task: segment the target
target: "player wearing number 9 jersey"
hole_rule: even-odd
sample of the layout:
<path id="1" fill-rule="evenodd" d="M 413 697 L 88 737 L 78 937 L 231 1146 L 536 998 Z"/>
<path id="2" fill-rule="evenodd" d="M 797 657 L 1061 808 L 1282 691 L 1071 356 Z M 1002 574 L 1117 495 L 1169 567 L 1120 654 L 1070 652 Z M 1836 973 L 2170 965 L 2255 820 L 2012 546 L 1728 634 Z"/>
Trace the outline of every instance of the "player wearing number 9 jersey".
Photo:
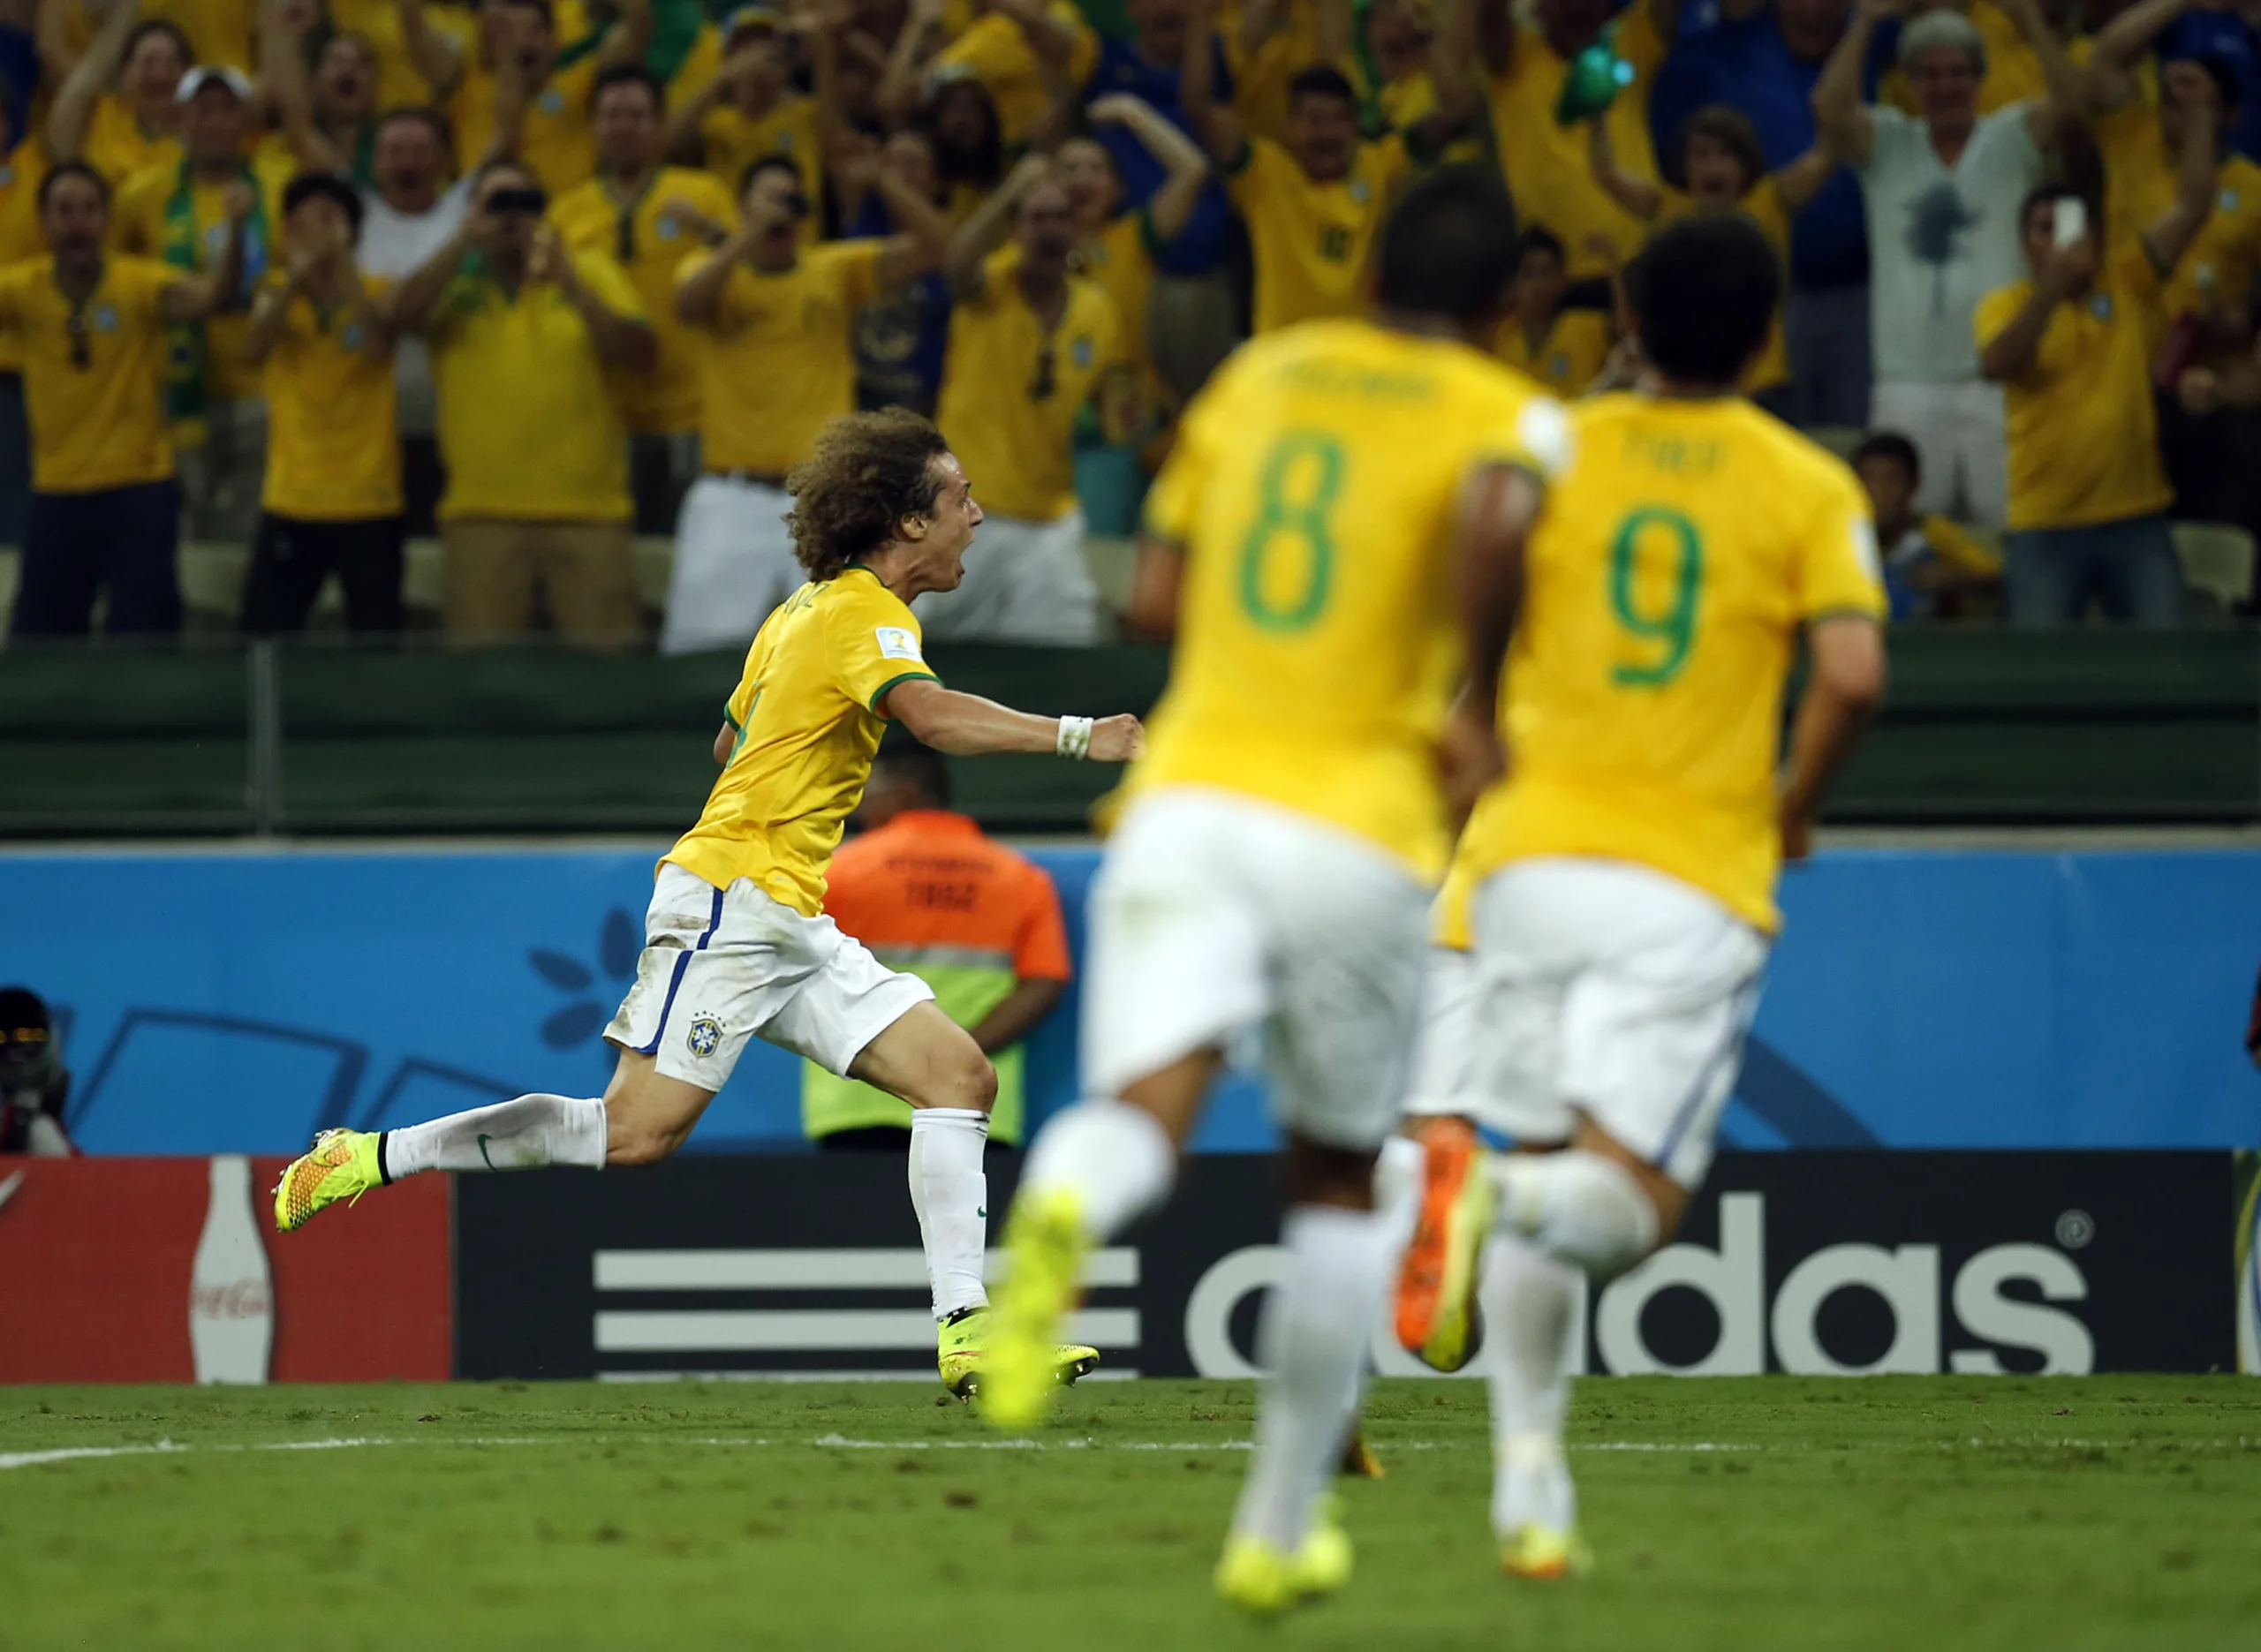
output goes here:
<path id="1" fill-rule="evenodd" d="M 1819 797 L 1883 690 L 1883 597 L 1866 500 L 1848 467 L 1732 393 L 1745 365 L 1766 341 L 1779 277 L 1757 229 L 1733 216 L 1683 222 L 1660 233 L 1627 271 L 1625 318 L 1649 365 L 1638 391 L 1583 404 L 1573 419 L 1575 454 L 1511 582 L 1521 606 L 1501 693 L 1473 701 L 1504 722 L 1511 766 L 1471 817 L 1456 863 L 1474 953 L 1455 1007 L 1435 995 L 1414 1105 L 1492 1126 L 1528 1150 L 1484 1160 L 1463 1121 L 1429 1127 L 1418 1220 L 1400 1283 L 1400 1338 L 1421 1331 L 1421 1289 L 1441 1294 L 1436 1319 L 1467 1318 L 1466 1292 L 1481 1301 L 1499 1452 L 1493 1515 L 1509 1572 L 1559 1577 L 1580 1557 L 1561 1430 L 1569 1392 L 1562 1369 L 1581 1273 L 1599 1283 L 1638 1261 L 1670 1234 L 1709 1165 L 1716 1120 L 1734 1082 L 1777 917 L 1773 892 L 1781 860 L 1803 856 Z M 1812 665 L 1785 765 L 1777 769 L 1781 702 L 1801 635 Z"/>
<path id="2" fill-rule="evenodd" d="M 1409 188 L 1381 232 L 1374 315 L 1286 328 L 1243 349 L 1198 400 L 1152 495 L 1133 619 L 1178 633 L 1171 677 L 1093 896 L 1082 1053 L 1085 1101 L 1056 1118 L 1035 1143 L 1007 1234 L 1013 1258 L 986 1397 L 993 1415 L 1017 1427 L 1042 1404 L 1042 1361 L 1088 1249 L 1163 1201 L 1209 1082 L 1241 1031 L 1263 1029 L 1274 1108 L 1287 1136 L 1286 1274 L 1265 1311 L 1275 1369 L 1263 1397 L 1258 1449 L 1217 1579 L 1229 1602 L 1261 1611 L 1336 1587 L 1348 1573 L 1347 1541 L 1314 1515 L 1345 1435 L 1392 1258 L 1371 1206 L 1372 1158 L 1394 1121 L 1418 1018 L 1423 911 L 1449 845 L 1441 739 L 1469 647 L 1489 647 L 1494 679 L 1508 615 L 1501 580 L 1566 452 L 1564 410 L 1486 353 L 1513 267 L 1513 213 L 1495 175 L 1453 169 Z M 1498 760 L 1488 739 L 1453 750 Z"/>

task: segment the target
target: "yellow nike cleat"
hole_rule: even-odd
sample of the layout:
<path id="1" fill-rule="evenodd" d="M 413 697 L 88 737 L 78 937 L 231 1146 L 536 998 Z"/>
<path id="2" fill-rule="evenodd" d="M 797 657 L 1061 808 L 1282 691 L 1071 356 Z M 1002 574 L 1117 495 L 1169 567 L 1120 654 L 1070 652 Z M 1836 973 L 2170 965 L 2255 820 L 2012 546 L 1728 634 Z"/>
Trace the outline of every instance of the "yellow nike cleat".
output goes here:
<path id="1" fill-rule="evenodd" d="M 1471 1125 L 1457 1118 L 1437 1118 L 1424 1123 L 1419 1136 L 1424 1150 L 1424 1181 L 1415 1232 L 1401 1266 L 1395 1324 L 1400 1344 L 1435 1369 L 1451 1373 L 1465 1367 L 1475 1347 L 1475 1294 L 1478 1262 L 1491 1226 L 1495 1189 L 1486 1162 L 1486 1152 Z"/>
<path id="2" fill-rule="evenodd" d="M 1018 1198 L 1004 1236 L 1011 1268 L 995 1303 L 987 1361 L 978 1380 L 986 1415 L 1002 1429 L 1013 1432 L 1029 1427 L 1042 1418 L 1057 1382 L 1058 1328 L 1078 1296 L 1083 1262 L 1091 1247 L 1075 1195 L 1064 1188 Z"/>
<path id="3" fill-rule="evenodd" d="M 1592 1565 L 1591 1552 L 1575 1530 L 1524 1525 L 1501 1538 L 1501 1569 L 1506 1575 L 1535 1580 L 1559 1580 L 1588 1572 Z"/>
<path id="4" fill-rule="evenodd" d="M 1337 1471 L 1340 1477 L 1379 1480 L 1386 1476 L 1387 1471 L 1379 1459 L 1365 1440 L 1361 1431 L 1354 1428 L 1346 1444 Z"/>
<path id="5" fill-rule="evenodd" d="M 938 1366 L 942 1384 L 950 1394 L 964 1402 L 981 1393 L 983 1372 L 989 1357 L 987 1344 L 992 1340 L 994 1318 L 988 1307 L 964 1309 L 942 1322 L 938 1328 Z M 1060 1344 L 1053 1348 L 1053 1380 L 1059 1386 L 1070 1386 L 1101 1363 L 1097 1349 L 1079 1345 Z"/>
<path id="6" fill-rule="evenodd" d="M 1260 1617 L 1276 1615 L 1299 1604 L 1337 1593 L 1348 1584 L 1353 1567 L 1354 1551 L 1345 1530 L 1329 1516 L 1314 1525 L 1298 1552 L 1291 1557 L 1259 1537 L 1237 1535 L 1229 1537 L 1214 1574 L 1214 1586 L 1221 1598 L 1241 1610 Z"/>
<path id="7" fill-rule="evenodd" d="M 315 1214 L 340 1198 L 356 1200 L 362 1194 L 385 1183 L 379 1163 L 380 1134 L 335 1128 L 319 1133 L 310 1151 L 290 1163 L 275 1188 L 275 1216 L 277 1232 L 289 1233 L 301 1226 Z"/>

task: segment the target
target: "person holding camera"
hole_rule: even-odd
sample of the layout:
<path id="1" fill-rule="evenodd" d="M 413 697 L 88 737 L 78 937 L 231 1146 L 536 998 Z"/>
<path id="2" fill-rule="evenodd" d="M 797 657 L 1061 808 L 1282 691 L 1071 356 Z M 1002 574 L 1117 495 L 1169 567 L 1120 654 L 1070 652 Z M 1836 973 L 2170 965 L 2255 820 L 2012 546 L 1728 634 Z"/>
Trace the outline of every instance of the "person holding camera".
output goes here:
<path id="1" fill-rule="evenodd" d="M 20 986 L 0 989 L 0 1154 L 70 1158 L 78 1152 L 64 1130 L 64 1117 L 72 1076 L 62 1062 L 48 1006 L 34 993 Z"/>
<path id="2" fill-rule="evenodd" d="M 606 251 L 568 252 L 542 220 L 549 199 L 523 162 L 495 162 L 478 175 L 465 225 L 394 291 L 389 313 L 396 329 L 424 335 L 430 345 L 436 382 L 440 449 L 449 480 L 438 512 L 444 550 L 443 627 L 450 641 L 480 643 L 521 637 L 533 628 L 540 595 L 565 639 L 586 646 L 626 646 L 638 639 L 641 616 L 633 572 L 626 432 L 607 373 L 650 373 L 658 358 L 654 334 L 626 271 Z"/>
<path id="3" fill-rule="evenodd" d="M 812 208 L 797 162 L 782 153 L 761 157 L 748 167 L 741 192 L 742 224 L 719 247 L 684 258 L 673 299 L 677 318 L 700 335 L 702 472 L 682 508 L 661 648 L 665 654 L 745 648 L 771 610 L 805 581 L 786 521 L 793 504 L 784 487 L 785 474 L 809 455 L 826 426 L 856 409 L 853 325 L 858 307 L 938 266 L 950 235 L 948 221 L 927 198 L 880 162 L 875 150 L 859 151 L 843 163 L 856 182 L 882 195 L 903 231 L 889 238 L 805 246 L 800 230 Z"/>

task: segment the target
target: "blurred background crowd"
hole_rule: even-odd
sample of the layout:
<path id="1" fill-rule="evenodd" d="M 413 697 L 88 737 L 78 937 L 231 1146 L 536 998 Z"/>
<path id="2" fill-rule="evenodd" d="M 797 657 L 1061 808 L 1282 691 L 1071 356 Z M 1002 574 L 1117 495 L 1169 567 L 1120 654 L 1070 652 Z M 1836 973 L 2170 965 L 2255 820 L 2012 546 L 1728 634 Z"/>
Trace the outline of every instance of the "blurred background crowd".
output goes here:
<path id="1" fill-rule="evenodd" d="M 2251 306 L 2261 230 L 2261 34 L 2239 0 L 807 0 L 716 12 L 685 0 L 0 0 L 0 538 L 14 556 L 11 637 L 179 631 L 185 586 L 224 570 L 228 624 L 251 637 L 324 628 L 482 643 L 548 631 L 591 648 L 738 649 L 795 584 L 782 480 L 835 413 L 900 403 L 937 418 L 989 513 L 963 589 L 921 601 L 931 638 L 1077 645 L 1108 636 L 1119 544 L 1186 398 L 1242 337 L 1357 309 L 1372 231 L 1404 177 L 1442 162 L 1501 168 L 1523 223 L 1522 260 L 1497 351 L 1567 396 L 1630 381 L 1639 363 L 1614 330 L 1614 278 L 1654 227 L 1687 213 L 1748 213 L 1781 250 L 1790 298 L 1746 392 L 1852 458 L 1875 502 L 1896 617 L 2171 624 L 2245 600 L 2261 503 L 2261 374 Z"/>

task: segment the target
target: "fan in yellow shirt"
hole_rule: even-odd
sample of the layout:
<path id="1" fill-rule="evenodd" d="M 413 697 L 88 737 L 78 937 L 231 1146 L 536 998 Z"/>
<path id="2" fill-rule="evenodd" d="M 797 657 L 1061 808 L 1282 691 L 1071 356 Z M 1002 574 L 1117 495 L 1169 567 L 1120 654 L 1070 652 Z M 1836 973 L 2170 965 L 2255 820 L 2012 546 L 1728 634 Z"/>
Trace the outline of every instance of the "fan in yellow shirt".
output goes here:
<path id="1" fill-rule="evenodd" d="M 567 67 L 560 67 L 558 25 L 552 0 L 488 0 L 480 7 L 475 50 L 469 50 L 434 26 L 412 0 L 403 17 L 410 49 L 427 67 L 453 125 L 459 155 L 480 155 L 488 152 L 498 122 L 520 122 L 519 157 L 544 187 L 555 194 L 577 186 L 594 175 L 595 157 L 589 98 L 597 73 L 612 64 L 640 62 L 651 34 L 650 0 L 617 0 L 616 17 L 597 49 Z"/>
<path id="2" fill-rule="evenodd" d="M 2092 593 L 2111 618 L 2168 628 L 2182 617 L 2182 578 L 2164 514 L 2172 498 L 2159 450 L 2150 352 L 2163 323 L 2162 281 L 2195 239 L 2212 203 L 2213 115 L 2203 106 L 2192 109 L 2177 200 L 2136 244 L 2106 253 L 2099 245 L 2095 209 L 2068 185 L 2034 191 L 2021 212 L 2023 245 L 2032 277 L 1987 295 L 1976 308 L 1973 323 L 1983 374 L 2003 386 L 2008 451 L 2008 530 L 2004 541 L 2004 588 L 2008 620 L 2015 626 L 2042 628 L 2078 623 Z M 2057 211 L 2067 201 L 2078 203 L 2089 227 L 2068 247 L 2053 245 Z"/>
<path id="3" fill-rule="evenodd" d="M 45 118 L 49 151 L 57 161 L 86 160 L 115 185 L 150 166 L 179 161 L 182 109 L 176 97 L 179 82 L 196 61 L 194 49 L 177 24 L 163 19 L 140 19 L 138 7 L 123 0 L 109 9 L 93 40 L 63 75 Z M 44 29 L 62 14 L 59 7 L 42 7 L 40 20 Z"/>
<path id="4" fill-rule="evenodd" d="M 785 475 L 809 456 L 826 426 L 855 408 L 854 321 L 858 309 L 938 265 L 949 233 L 946 219 L 894 170 L 864 159 L 854 183 L 880 193 L 904 232 L 889 238 L 805 246 L 799 230 L 812 209 L 790 157 L 772 155 L 753 162 L 741 201 L 741 227 L 718 247 L 681 259 L 672 300 L 675 315 L 691 332 L 701 372 L 701 445 L 704 471 L 683 502 L 661 648 L 669 654 L 742 645 L 797 583 Z"/>
<path id="5" fill-rule="evenodd" d="M 1617 164 L 1606 119 L 1589 123 L 1589 162 L 1594 183 L 1630 215 L 1647 224 L 1662 225 L 1695 214 L 1740 212 L 1756 224 L 1787 268 L 1790 221 L 1827 181 L 1837 163 L 1819 144 L 1775 172 L 1767 172 L 1757 131 L 1749 117 L 1729 106 L 1715 104 L 1698 109 L 1683 127 L 1683 171 L 1688 185 L 1684 192 L 1627 171 Z M 1775 314 L 1766 345 L 1749 370 L 1743 388 L 1755 397 L 1787 389 L 1789 372 L 1780 313 Z"/>
<path id="6" fill-rule="evenodd" d="M 910 1102 L 911 1189 L 926 1254 L 941 1381 L 962 1398 L 984 1383 L 990 1325 L 983 1280 L 987 1192 L 981 1158 L 997 1077 L 972 1036 L 941 1012 L 924 982 L 888 970 L 821 912 L 827 869 L 889 720 L 949 753 L 1057 755 L 1115 763 L 1136 755 L 1141 733 L 1135 717 L 1038 717 L 944 688 L 925 663 L 911 600 L 953 585 L 982 517 L 965 475 L 929 423 L 900 411 L 841 419 L 794 478 L 796 548 L 809 577 L 752 641 L 714 745 L 721 773 L 698 821 L 658 865 L 637 978 L 604 1035 L 619 1056 L 603 1098 L 531 1095 L 384 1134 L 329 1131 L 286 1170 L 275 1198 L 277 1226 L 288 1233 L 325 1208 L 420 1171 L 647 1165 L 676 1151 L 756 1037 Z M 1072 1381 L 1100 1362 L 1093 1348 L 1050 1349 L 1050 1380 Z"/>
<path id="7" fill-rule="evenodd" d="M 100 173 L 82 162 L 51 167 L 39 189 L 38 204 L 49 255 L 0 269 L 0 331 L 20 359 L 32 446 L 32 485 L 11 632 L 14 636 L 85 634 L 97 593 L 108 587 L 111 631 L 168 632 L 178 630 L 180 609 L 175 568 L 180 505 L 163 396 L 170 358 L 169 329 L 208 316 L 236 288 L 248 200 L 238 194 L 224 254 L 202 275 L 149 260 L 110 255 L 109 187 Z"/>
<path id="8" fill-rule="evenodd" d="M 1248 135 L 1286 146 L 1292 144 L 1292 82 L 1303 71 L 1318 66 L 1330 67 L 1354 79 L 1360 73 L 1352 48 L 1350 8 L 1330 0 L 1245 0 L 1214 20 L 1214 35 L 1223 49 L 1223 61 L 1232 87 L 1231 109 Z"/>
<path id="9" fill-rule="evenodd" d="M 1424 1128 L 1418 1221 L 1396 1295 L 1400 1339 L 1467 1324 L 1480 1294 L 1492 1334 L 1512 1326 L 1514 1357 L 1493 1363 L 1494 1427 L 1524 1430 L 1497 1464 L 1493 1512 L 1509 1573 L 1557 1578 L 1584 1563 L 1561 1427 L 1569 1398 L 1564 1359 L 1581 1291 L 1623 1271 L 1670 1238 L 1706 1171 L 1770 949 L 1777 865 L 1807 853 L 1816 807 L 1883 691 L 1882 597 L 1865 498 L 1845 464 L 1735 395 L 1782 289 L 1778 255 L 1747 217 L 1702 214 L 1662 229 L 1627 270 L 1625 307 L 1648 366 L 1640 391 L 1595 397 L 1572 411 L 1575 457 L 1556 480 L 1526 555 L 1505 572 L 1517 616 L 1504 676 L 1477 675 L 1463 706 L 1472 735 L 1501 728 L 1514 761 L 1473 815 L 1461 850 L 1473 884 L 1475 1008 L 1457 1030 L 1469 1085 L 1453 1112 Z M 1810 670 L 1783 761 L 1782 699 L 1802 640 Z M 1490 1156 L 1476 1142 L 1472 1123 L 1508 1131 L 1524 1151 Z"/>
<path id="10" fill-rule="evenodd" d="M 608 253 L 626 269 L 654 328 L 658 359 L 651 373 L 622 376 L 615 384 L 621 409 L 632 436 L 631 469 L 639 523 L 669 525 L 695 473 L 700 387 L 699 345 L 673 312 L 676 275 L 688 252 L 726 238 L 737 218 L 735 197 L 715 177 L 700 170 L 661 165 L 664 90 L 657 77 L 641 64 L 614 64 L 600 71 L 592 93 L 598 176 L 553 200 L 548 216 L 568 250 Z"/>
<path id="11" fill-rule="evenodd" d="M 1078 238 L 1068 196 L 1042 157 L 1030 157 L 952 239 L 949 269 L 954 298 L 936 420 L 966 464 L 980 471 L 993 506 L 984 543 L 959 588 L 926 608 L 923 622 L 935 637 L 1078 645 L 1097 640 L 1098 593 L 1083 555 L 1084 523 L 1074 487 L 1074 431 L 1085 405 L 1095 403 L 1108 440 L 1126 441 L 1138 424 L 1132 361 L 1115 306 L 1097 283 L 1070 273 Z M 989 251 L 1010 220 L 1015 245 L 992 257 Z"/>
<path id="12" fill-rule="evenodd" d="M 478 177 L 464 227 L 395 289 L 390 307 L 397 328 L 428 338 L 436 384 L 439 441 L 449 483 L 438 511 L 447 558 L 442 613 L 450 637 L 480 640 L 521 636 L 533 626 L 539 592 L 567 639 L 596 646 L 628 644 L 642 629 L 633 571 L 626 434 L 608 375 L 649 372 L 657 356 L 653 332 L 630 277 L 608 251 L 568 253 L 541 217 L 548 202 L 528 169 L 517 162 L 495 162 Z"/>
<path id="13" fill-rule="evenodd" d="M 1518 239 L 1515 283 L 1511 290 L 1509 313 L 1501 324 L 1494 348 L 1501 359 L 1565 400 L 1583 396 L 1602 369 L 1612 348 L 1609 320 L 1597 311 L 1562 307 L 1569 288 L 1564 250 L 1556 236 L 1542 227 L 1525 229 Z"/>
<path id="14" fill-rule="evenodd" d="M 994 105 L 1003 144 L 1010 150 L 1029 140 L 1053 102 L 1052 82 L 1080 87 L 1090 79 L 1099 53 L 1098 39 L 1071 0 L 993 0 L 989 8 L 934 58 L 930 72 L 941 80 L 969 74 L 987 89 Z"/>
<path id="15" fill-rule="evenodd" d="M 671 158 L 704 164 L 735 200 L 752 162 L 769 155 L 783 155 L 798 167 L 802 192 L 813 201 L 823 198 L 827 155 L 836 145 L 838 42 L 829 25 L 820 23 L 809 36 L 815 72 L 815 96 L 803 96 L 792 89 L 775 14 L 766 5 L 742 5 L 729 19 L 724 57 L 716 73 L 681 102 L 669 120 L 664 146 Z M 813 244 L 820 235 L 817 214 L 804 222 L 803 240 Z"/>
<path id="16" fill-rule="evenodd" d="M 260 516 L 243 600 L 242 628 L 253 636 L 298 631 L 333 570 L 343 590 L 348 626 L 356 633 L 384 635 L 400 630 L 404 534 L 401 459 L 390 323 L 377 307 L 382 283 L 360 274 L 353 251 L 364 209 L 359 192 L 332 173 L 309 173 L 294 178 L 284 193 L 283 269 L 269 279 L 255 302 L 245 346 L 247 360 L 263 370 L 262 386 L 271 413 L 271 436 Z"/>

